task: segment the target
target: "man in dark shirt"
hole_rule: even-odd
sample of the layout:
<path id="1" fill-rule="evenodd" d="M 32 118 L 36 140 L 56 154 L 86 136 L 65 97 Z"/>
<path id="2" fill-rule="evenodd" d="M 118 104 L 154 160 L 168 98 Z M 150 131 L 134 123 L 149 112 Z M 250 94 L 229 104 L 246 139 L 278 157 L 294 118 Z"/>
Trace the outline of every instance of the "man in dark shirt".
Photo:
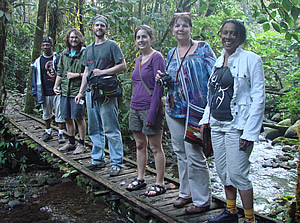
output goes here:
<path id="1" fill-rule="evenodd" d="M 40 140 L 47 141 L 53 138 L 51 132 L 51 120 L 53 115 L 53 111 L 55 111 L 55 120 L 58 124 L 59 127 L 58 138 L 59 143 L 64 143 L 65 141 L 63 135 L 64 119 L 61 118 L 60 111 L 60 95 L 56 95 L 53 90 L 54 85 L 56 77 L 56 69 L 59 59 L 59 55 L 53 51 L 53 40 L 49 37 L 44 37 L 42 41 L 41 46 L 43 53 L 40 57 L 38 57 L 32 65 L 33 66 L 32 85 L 32 91 L 31 95 L 35 97 L 37 103 L 42 105 L 43 111 L 43 115 L 42 117 L 45 122 L 45 132 Z"/>
<path id="2" fill-rule="evenodd" d="M 86 93 L 86 102 L 88 118 L 88 132 L 93 144 L 92 152 L 91 155 L 92 161 L 89 165 L 85 166 L 90 169 L 99 168 L 105 166 L 105 156 L 104 152 L 105 142 L 105 137 L 107 138 L 110 156 L 111 169 L 110 176 L 115 176 L 119 175 L 122 167 L 123 159 L 123 147 L 120 126 L 118 120 L 118 106 L 117 97 L 112 97 L 107 100 L 103 98 L 98 100 L 93 100 L 91 93 L 91 78 L 99 76 L 115 76 L 116 74 L 126 70 L 126 63 L 122 52 L 118 44 L 114 41 L 107 38 L 106 34 L 109 28 L 109 24 L 108 19 L 104 16 L 98 15 L 94 20 L 92 28 L 95 36 L 95 42 L 87 46 L 83 64 L 85 68 L 80 89 L 78 94 L 75 98 L 75 102 L 78 103 L 87 87 L 88 89 Z"/>

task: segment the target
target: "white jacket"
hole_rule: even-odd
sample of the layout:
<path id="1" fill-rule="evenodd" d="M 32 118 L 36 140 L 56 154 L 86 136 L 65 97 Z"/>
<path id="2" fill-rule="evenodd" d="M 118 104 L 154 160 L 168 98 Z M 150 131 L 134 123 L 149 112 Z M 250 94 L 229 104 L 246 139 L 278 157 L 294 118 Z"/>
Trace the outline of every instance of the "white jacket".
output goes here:
<path id="1" fill-rule="evenodd" d="M 232 99 L 230 103 L 231 113 L 233 117 L 231 123 L 234 128 L 244 131 L 240 138 L 250 141 L 258 141 L 258 137 L 262 126 L 265 104 L 265 92 L 264 79 L 263 64 L 261 58 L 257 54 L 243 50 L 240 45 L 233 54 L 228 57 L 228 65 L 234 79 L 234 91 Z M 209 103 L 208 103 L 203 116 L 199 123 L 200 125 L 209 123 L 210 110 Z M 212 72 L 217 68 L 222 67 L 224 62 L 224 56 L 225 50 L 223 49 L 221 56 L 217 59 Z M 208 91 L 208 102 L 212 101 L 211 100 L 211 88 Z"/>

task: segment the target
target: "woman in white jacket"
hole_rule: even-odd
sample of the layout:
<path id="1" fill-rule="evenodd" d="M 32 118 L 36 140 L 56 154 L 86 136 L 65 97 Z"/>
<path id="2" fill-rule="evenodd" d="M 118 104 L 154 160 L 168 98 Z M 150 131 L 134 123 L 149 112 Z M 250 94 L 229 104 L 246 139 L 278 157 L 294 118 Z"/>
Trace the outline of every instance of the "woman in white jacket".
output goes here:
<path id="1" fill-rule="evenodd" d="M 257 141 L 261 129 L 264 112 L 265 101 L 264 80 L 263 66 L 261 58 L 257 55 L 251 52 L 242 49 L 241 44 L 246 40 L 246 31 L 244 25 L 238 20 L 232 19 L 225 21 L 221 29 L 221 41 L 224 48 L 221 55 L 216 62 L 208 84 L 208 103 L 201 121 L 201 135 L 203 132 L 203 125 L 210 123 L 212 142 L 217 172 L 225 188 L 227 206 L 223 213 L 217 216 L 208 218 L 209 223 L 223 222 L 238 222 L 238 217 L 236 207 L 236 198 L 238 189 L 242 201 L 245 215 L 245 222 L 255 222 L 253 204 L 253 188 L 251 182 L 248 177 L 250 166 L 249 157 L 253 148 L 253 142 Z"/>

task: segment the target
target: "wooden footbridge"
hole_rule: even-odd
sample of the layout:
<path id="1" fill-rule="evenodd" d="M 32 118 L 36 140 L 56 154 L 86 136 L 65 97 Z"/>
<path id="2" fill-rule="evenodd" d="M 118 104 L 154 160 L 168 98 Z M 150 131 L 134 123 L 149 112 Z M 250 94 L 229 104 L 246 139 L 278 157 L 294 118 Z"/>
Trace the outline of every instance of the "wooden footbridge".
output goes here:
<path id="1" fill-rule="evenodd" d="M 28 137 L 33 140 L 42 147 L 50 152 L 79 171 L 83 174 L 97 182 L 107 189 L 99 193 L 100 196 L 106 196 L 113 193 L 120 200 L 115 202 L 124 201 L 130 208 L 125 209 L 126 216 L 134 222 L 207 222 L 207 218 L 223 212 L 225 205 L 225 201 L 217 197 L 213 197 L 212 205 L 210 210 L 204 213 L 192 215 L 186 215 L 183 207 L 178 209 L 173 207 L 173 201 L 178 197 L 178 179 L 171 178 L 167 176 L 165 178 L 167 192 L 159 196 L 151 197 L 146 197 L 144 194 L 145 190 L 141 190 L 130 192 L 126 190 L 127 185 L 136 177 L 136 162 L 124 157 L 124 167 L 120 175 L 115 177 L 110 177 L 109 172 L 110 168 L 109 164 L 104 168 L 97 171 L 92 171 L 84 167 L 84 165 L 90 163 L 91 143 L 86 143 L 89 148 L 86 153 L 72 156 L 72 152 L 62 153 L 57 150 L 61 145 L 58 144 L 57 136 L 50 141 L 46 143 L 40 140 L 41 137 L 44 132 L 44 121 L 13 109 L 9 109 L 8 116 L 9 120 L 13 126 L 17 128 L 21 131 Z M 155 170 L 148 167 L 145 179 L 149 186 L 155 183 Z M 270 218 L 257 214 L 256 219 L 258 223 L 267 223 L 278 222 Z M 244 222 L 242 209 L 239 207 L 240 222 Z M 106 150 L 106 159 L 109 160 L 108 151 Z"/>

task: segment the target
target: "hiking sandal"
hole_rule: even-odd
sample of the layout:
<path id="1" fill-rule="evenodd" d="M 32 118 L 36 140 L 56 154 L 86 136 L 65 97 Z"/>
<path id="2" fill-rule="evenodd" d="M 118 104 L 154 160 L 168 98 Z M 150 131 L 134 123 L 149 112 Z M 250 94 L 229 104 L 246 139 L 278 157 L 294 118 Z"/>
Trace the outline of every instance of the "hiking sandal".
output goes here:
<path id="1" fill-rule="evenodd" d="M 146 187 L 147 184 L 146 184 L 144 180 L 139 180 L 136 178 L 128 185 L 129 186 L 125 189 L 129 191 L 133 191 L 141 189 L 145 187 Z M 130 186 L 132 187 L 129 187 Z"/>
<path id="2" fill-rule="evenodd" d="M 146 196 L 151 197 L 155 196 L 160 195 L 166 192 L 166 189 L 162 186 L 158 185 L 154 185 L 154 186 L 149 187 L 145 193 Z M 154 192 L 153 194 L 150 192 Z"/>

